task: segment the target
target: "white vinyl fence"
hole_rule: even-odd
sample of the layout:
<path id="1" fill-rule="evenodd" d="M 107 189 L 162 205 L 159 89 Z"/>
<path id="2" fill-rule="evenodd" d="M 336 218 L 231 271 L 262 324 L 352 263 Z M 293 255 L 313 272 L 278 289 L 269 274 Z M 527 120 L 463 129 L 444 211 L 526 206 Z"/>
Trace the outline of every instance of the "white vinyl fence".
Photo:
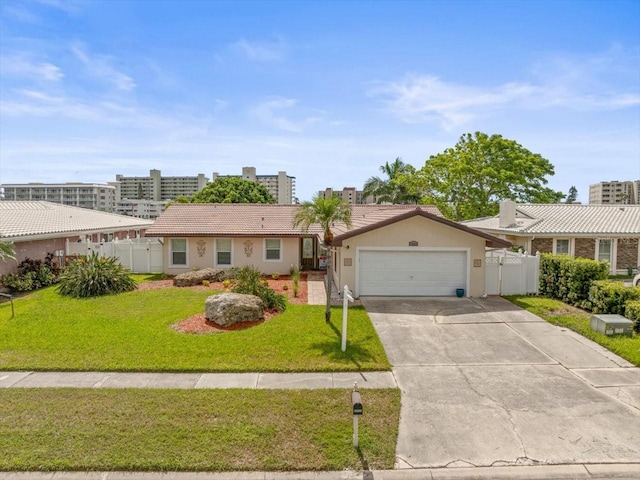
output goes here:
<path id="1" fill-rule="evenodd" d="M 532 256 L 525 253 L 512 252 L 504 250 L 488 250 L 486 254 L 485 275 L 485 293 L 488 295 L 510 295 L 537 294 L 539 286 L 539 262 L 540 258 L 539 255 Z"/>
<path id="2" fill-rule="evenodd" d="M 66 255 L 70 256 L 89 255 L 94 252 L 98 253 L 102 257 L 117 257 L 122 265 L 134 273 L 155 273 L 163 271 L 163 246 L 157 238 L 137 238 L 135 239 L 115 240 L 108 242 L 85 242 L 71 243 L 67 241 L 66 248 Z"/>

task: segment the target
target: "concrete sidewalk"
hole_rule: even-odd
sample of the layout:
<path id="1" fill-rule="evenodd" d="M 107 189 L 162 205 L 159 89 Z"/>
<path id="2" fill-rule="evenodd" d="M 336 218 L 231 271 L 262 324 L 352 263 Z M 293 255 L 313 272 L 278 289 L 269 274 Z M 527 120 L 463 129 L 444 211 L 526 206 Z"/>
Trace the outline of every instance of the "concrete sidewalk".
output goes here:
<path id="1" fill-rule="evenodd" d="M 640 463 L 634 464 L 588 464 L 462 468 L 446 468 L 405 470 L 306 472 L 0 472 L 0 480 L 352 480 L 356 479 L 371 480 L 536 480 L 544 479 L 599 480 L 611 479 L 626 480 L 637 480 L 640 476 Z"/>
<path id="2" fill-rule="evenodd" d="M 352 372 L 330 373 L 172 373 L 104 372 L 42 372 L 20 371 L 0 371 L 0 388 L 52 388 L 61 387 L 84 388 L 140 388 L 207 389 L 249 388 L 256 389 L 315 389 L 338 388 L 350 389 L 356 381 L 359 388 L 398 388 L 393 372 Z"/>

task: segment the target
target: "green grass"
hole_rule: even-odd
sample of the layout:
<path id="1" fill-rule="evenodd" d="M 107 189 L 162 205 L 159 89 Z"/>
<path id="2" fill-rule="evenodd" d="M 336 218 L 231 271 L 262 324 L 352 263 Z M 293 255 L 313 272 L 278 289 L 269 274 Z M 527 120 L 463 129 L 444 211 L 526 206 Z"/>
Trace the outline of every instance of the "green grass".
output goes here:
<path id="1" fill-rule="evenodd" d="M 364 309 L 356 307 L 349 310 L 348 348 L 344 354 L 340 349 L 341 308 L 334 309 L 331 324 L 324 323 L 324 306 L 289 305 L 286 312 L 250 329 L 205 335 L 179 333 L 170 326 L 195 314 L 204 312 L 205 300 L 213 292 L 181 289 L 134 291 L 111 296 L 83 299 L 59 296 L 54 286 L 14 299 L 15 317 L 11 318 L 10 302 L 0 303 L 0 370 L 151 371 L 254 372 L 390 370 L 390 366 L 382 346 Z M 139 275 L 138 280 L 147 278 Z"/>
<path id="2" fill-rule="evenodd" d="M 363 459 L 374 469 L 391 469 L 394 465 L 400 406 L 400 392 L 396 389 L 363 390 L 365 411 L 360 420 L 360 452 L 352 446 L 352 421 L 349 390 L 173 390 L 47 389 L 45 396 L 41 389 L 1 389 L 0 394 L 0 471 L 26 470 L 49 471 L 71 470 L 80 471 L 135 471 L 328 470 L 363 469 Z"/>
<path id="3" fill-rule="evenodd" d="M 570 329 L 592 340 L 635 365 L 640 367 L 640 335 L 636 334 L 632 337 L 618 335 L 610 336 L 594 331 L 590 327 L 590 313 L 566 304 L 558 300 L 543 297 L 525 296 L 508 296 L 504 297 L 516 305 L 537 315 L 550 323 Z"/>

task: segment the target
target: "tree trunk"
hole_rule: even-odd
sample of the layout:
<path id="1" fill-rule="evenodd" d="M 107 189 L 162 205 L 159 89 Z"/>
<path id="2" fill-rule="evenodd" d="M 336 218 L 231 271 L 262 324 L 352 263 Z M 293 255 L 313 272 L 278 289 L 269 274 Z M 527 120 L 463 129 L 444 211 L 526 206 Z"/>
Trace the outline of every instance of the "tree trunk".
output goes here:
<path id="1" fill-rule="evenodd" d="M 332 253 L 330 245 L 327 250 L 326 275 L 326 280 L 325 284 L 326 296 L 325 322 L 329 323 L 331 318 L 331 304 L 332 282 Z"/>

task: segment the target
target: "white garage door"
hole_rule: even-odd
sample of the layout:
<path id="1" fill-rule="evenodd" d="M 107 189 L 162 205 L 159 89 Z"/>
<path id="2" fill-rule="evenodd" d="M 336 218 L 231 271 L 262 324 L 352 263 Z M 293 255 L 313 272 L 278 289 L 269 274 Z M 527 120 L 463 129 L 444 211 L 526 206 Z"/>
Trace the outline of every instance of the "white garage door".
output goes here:
<path id="1" fill-rule="evenodd" d="M 359 254 L 359 295 L 364 296 L 451 296 L 456 295 L 456 289 L 464 288 L 467 295 L 467 253 L 463 251 L 428 251 L 362 250 Z"/>

